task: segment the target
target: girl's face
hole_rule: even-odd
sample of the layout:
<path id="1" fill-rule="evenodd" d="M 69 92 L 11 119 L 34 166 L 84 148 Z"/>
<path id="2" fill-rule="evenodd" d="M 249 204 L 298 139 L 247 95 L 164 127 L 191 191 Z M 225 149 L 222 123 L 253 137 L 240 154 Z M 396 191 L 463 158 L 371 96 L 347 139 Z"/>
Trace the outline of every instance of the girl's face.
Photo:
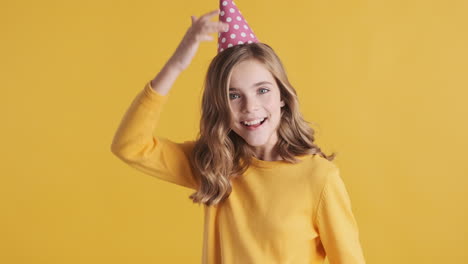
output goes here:
<path id="1" fill-rule="evenodd" d="M 264 154 L 271 151 L 277 142 L 277 129 L 280 123 L 281 113 L 281 107 L 284 106 L 284 101 L 280 97 L 280 91 L 272 74 L 261 63 L 256 60 L 248 60 L 240 63 L 233 68 L 229 88 L 229 96 L 232 120 L 231 129 L 242 138 L 250 145 L 256 147 L 257 153 Z"/>

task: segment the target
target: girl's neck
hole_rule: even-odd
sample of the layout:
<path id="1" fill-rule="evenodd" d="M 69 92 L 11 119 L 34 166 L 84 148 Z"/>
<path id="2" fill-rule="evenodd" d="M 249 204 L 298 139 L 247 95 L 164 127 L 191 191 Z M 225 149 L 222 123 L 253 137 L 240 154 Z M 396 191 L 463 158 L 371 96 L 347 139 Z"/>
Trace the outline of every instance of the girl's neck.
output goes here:
<path id="1" fill-rule="evenodd" d="M 255 155 L 256 158 L 260 160 L 267 161 L 275 161 L 282 160 L 284 159 L 280 156 L 278 150 L 277 152 L 276 143 L 273 147 L 269 147 L 267 146 L 254 149 Z"/>

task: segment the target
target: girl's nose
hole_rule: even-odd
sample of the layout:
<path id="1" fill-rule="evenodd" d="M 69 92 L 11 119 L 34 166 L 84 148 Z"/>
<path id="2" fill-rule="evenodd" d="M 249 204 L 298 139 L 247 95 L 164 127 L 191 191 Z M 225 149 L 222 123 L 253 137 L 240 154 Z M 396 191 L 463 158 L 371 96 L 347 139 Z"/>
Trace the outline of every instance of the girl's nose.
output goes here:
<path id="1" fill-rule="evenodd" d="M 254 97 L 247 97 L 246 95 L 244 102 L 244 107 L 243 107 L 246 112 L 253 112 L 258 109 L 259 105 L 259 104 L 258 100 Z"/>

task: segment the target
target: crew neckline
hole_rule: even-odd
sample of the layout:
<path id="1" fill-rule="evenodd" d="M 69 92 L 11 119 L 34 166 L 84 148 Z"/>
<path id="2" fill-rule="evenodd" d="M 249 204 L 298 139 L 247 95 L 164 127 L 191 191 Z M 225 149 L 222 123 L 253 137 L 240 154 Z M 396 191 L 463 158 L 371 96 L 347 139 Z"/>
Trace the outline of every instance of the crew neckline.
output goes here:
<path id="1" fill-rule="evenodd" d="M 261 160 L 255 157 L 252 157 L 251 162 L 251 164 L 257 167 L 264 168 L 274 168 L 283 165 L 294 165 L 291 163 L 287 162 L 284 160 L 279 160 L 271 161 Z M 310 157 L 314 154 L 303 154 L 305 155 L 295 156 L 295 157 L 302 161 L 309 157 Z"/>

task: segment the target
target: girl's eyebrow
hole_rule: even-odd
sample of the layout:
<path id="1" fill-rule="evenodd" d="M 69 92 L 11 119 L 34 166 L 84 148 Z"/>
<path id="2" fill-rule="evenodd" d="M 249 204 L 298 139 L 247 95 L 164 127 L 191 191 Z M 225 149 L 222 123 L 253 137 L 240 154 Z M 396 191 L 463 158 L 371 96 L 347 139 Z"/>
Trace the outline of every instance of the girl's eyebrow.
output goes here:
<path id="1" fill-rule="evenodd" d="M 267 81 L 260 81 L 262 82 L 258 82 L 253 85 L 252 88 L 254 88 L 261 85 L 265 84 L 269 84 L 272 85 L 272 83 Z M 239 90 L 237 89 L 238 88 L 232 87 L 228 89 L 230 90 L 228 91 L 235 90 Z"/>

